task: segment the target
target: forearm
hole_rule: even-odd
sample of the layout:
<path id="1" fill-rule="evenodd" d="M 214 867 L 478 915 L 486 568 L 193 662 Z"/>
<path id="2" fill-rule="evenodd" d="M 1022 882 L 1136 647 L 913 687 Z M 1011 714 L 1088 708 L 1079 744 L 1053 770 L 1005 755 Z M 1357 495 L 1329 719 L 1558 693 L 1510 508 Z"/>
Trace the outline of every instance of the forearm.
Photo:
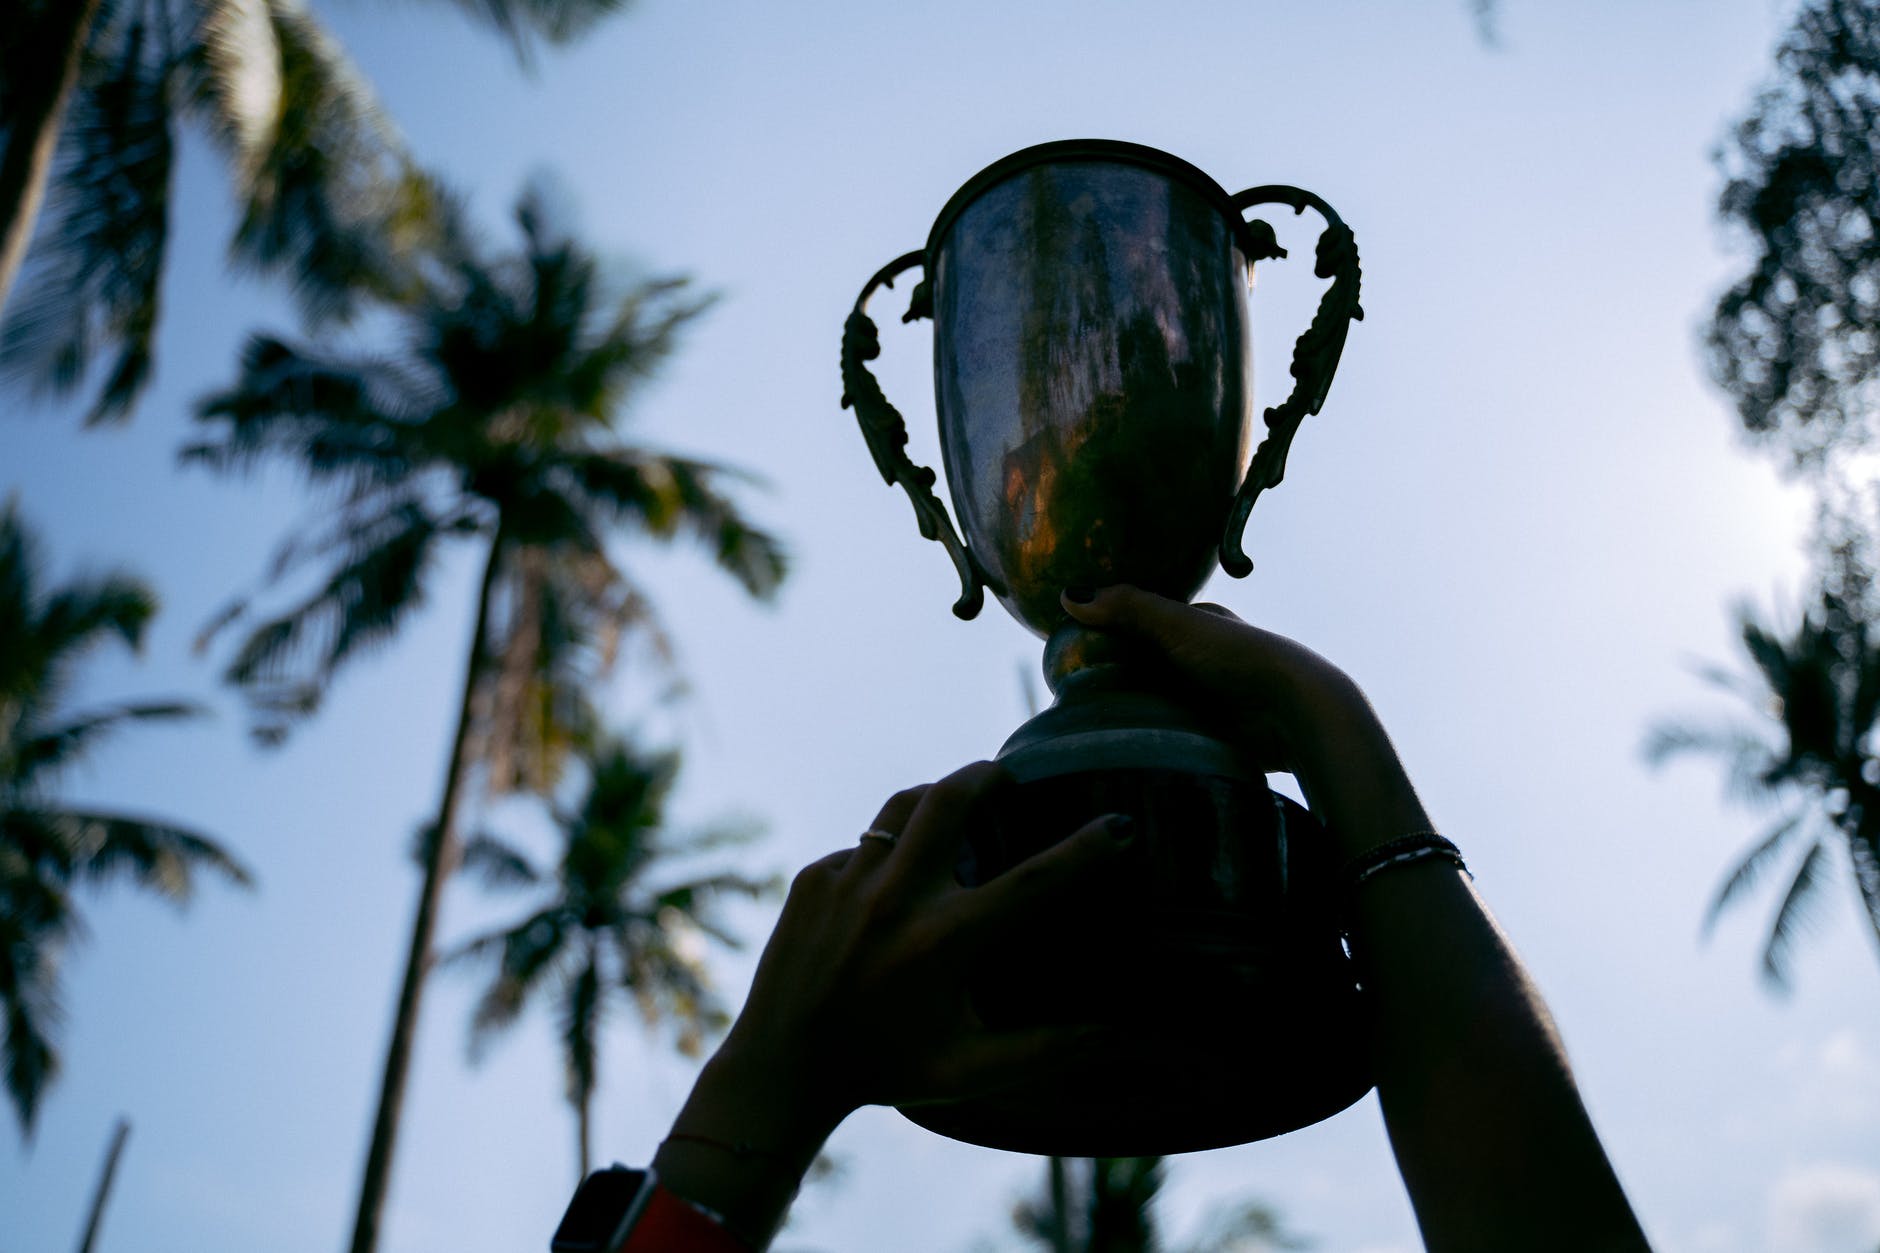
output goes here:
<path id="1" fill-rule="evenodd" d="M 1373 1009 L 1373 1068 L 1389 1135 L 1426 1243 L 1435 1250 L 1554 1249 L 1582 1251 L 1645 1248 L 1645 1241 L 1584 1108 L 1557 1033 L 1537 989 L 1461 870 L 1445 858 L 1392 866 L 1356 885 L 1345 903 L 1353 948 Z M 1315 779 L 1326 779 L 1324 809 L 1337 851 L 1346 861 L 1399 836 L 1434 828 L 1378 719 L 1354 686 L 1320 699 L 1316 707 L 1324 723 L 1314 743 L 1336 746 L 1337 763 L 1309 763 Z"/>
<path id="2" fill-rule="evenodd" d="M 1430 1249 L 1632 1250 L 1648 1247 L 1582 1104 L 1557 1033 L 1536 989 L 1461 871 L 1444 861 L 1432 860 L 1393 869 L 1359 886 L 1352 907 L 1352 942 L 1374 1009 L 1374 1066 L 1384 1119 L 1425 1240 Z"/>

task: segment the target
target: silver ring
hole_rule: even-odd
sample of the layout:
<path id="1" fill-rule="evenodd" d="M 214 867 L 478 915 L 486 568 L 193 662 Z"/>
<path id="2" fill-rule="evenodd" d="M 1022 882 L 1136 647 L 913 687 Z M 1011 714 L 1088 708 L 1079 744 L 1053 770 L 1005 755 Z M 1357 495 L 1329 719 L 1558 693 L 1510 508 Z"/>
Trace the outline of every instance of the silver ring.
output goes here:
<path id="1" fill-rule="evenodd" d="M 898 834 L 875 828 L 871 828 L 860 835 L 858 843 L 873 840 L 879 841 L 887 845 L 892 846 L 898 838 Z"/>

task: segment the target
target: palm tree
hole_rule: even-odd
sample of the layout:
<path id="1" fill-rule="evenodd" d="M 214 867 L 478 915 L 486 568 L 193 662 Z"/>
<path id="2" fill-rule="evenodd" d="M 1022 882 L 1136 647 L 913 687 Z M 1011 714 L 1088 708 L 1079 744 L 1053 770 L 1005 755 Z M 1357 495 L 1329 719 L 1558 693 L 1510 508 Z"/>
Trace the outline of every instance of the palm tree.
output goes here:
<path id="1" fill-rule="evenodd" d="M 1140 1157 L 1077 1159 L 1053 1158 L 1045 1192 L 1021 1200 L 1013 1212 L 1013 1222 L 1019 1233 L 1038 1248 L 1054 1253 L 1157 1253 L 1166 1248 L 1154 1205 L 1167 1176 L 1164 1157 Z M 1176 1247 L 1183 1253 L 1251 1253 L 1309 1248 L 1311 1243 L 1287 1231 L 1275 1210 L 1261 1201 L 1250 1201 L 1214 1210 L 1194 1239 Z"/>
<path id="2" fill-rule="evenodd" d="M 720 484 L 739 477 L 721 466 L 619 443 L 614 428 L 631 393 L 668 354 L 679 331 L 702 307 L 673 282 L 649 282 L 610 299 L 593 256 L 549 222 L 540 191 L 529 191 L 515 213 L 525 241 L 520 254 L 491 259 L 465 241 L 431 269 L 409 302 L 390 310 L 404 337 L 398 354 L 326 353 L 261 334 L 250 341 L 236 385 L 204 402 L 199 415 L 215 434 L 183 455 L 221 470 L 286 460 L 332 494 L 313 525 L 283 545 L 269 577 L 273 585 L 316 570 L 310 590 L 252 627 L 226 675 L 249 693 L 261 736 L 274 740 L 314 708 L 337 671 L 363 651 L 387 643 L 422 601 L 440 549 L 453 540 L 482 543 L 483 565 L 454 733 L 430 838 L 367 1164 L 353 1249 L 374 1247 L 424 979 L 430 965 L 441 889 L 458 860 L 458 812 L 473 768 L 495 787 L 543 785 L 582 731 L 576 687 L 608 670 L 621 632 L 652 626 L 648 600 L 611 558 L 606 538 L 617 529 L 663 541 L 692 537 L 753 596 L 768 597 L 785 572 L 779 543 L 747 522 Z M 239 600 L 216 624 L 227 626 L 248 611 Z"/>
<path id="3" fill-rule="evenodd" d="M 575 810 L 556 814 L 564 845 L 552 878 L 496 836 L 480 835 L 466 842 L 463 864 L 495 888 L 548 888 L 520 921 L 475 937 L 448 954 L 447 961 L 490 967 L 494 976 L 477 1004 L 471 1027 L 472 1056 L 477 1057 L 491 1035 L 512 1025 L 537 1000 L 546 1001 L 561 1026 L 567 1098 L 576 1113 L 579 1179 L 589 1173 L 592 1101 L 598 1082 L 599 1037 L 614 998 L 630 998 L 649 1030 L 670 1023 L 680 1052 L 696 1058 L 706 1038 L 729 1021 L 706 975 L 702 941 L 708 938 L 736 948 L 738 942 L 713 915 L 714 901 L 729 891 L 753 897 L 774 891 L 777 883 L 724 872 L 675 879 L 669 869 L 713 848 L 750 838 L 751 831 L 733 826 L 676 834 L 666 824 L 665 808 L 681 763 L 678 751 L 647 752 L 625 739 L 607 740 L 586 753 L 587 792 Z"/>
<path id="4" fill-rule="evenodd" d="M 1863 542 L 1845 537 L 1829 548 L 1827 568 L 1810 607 L 1791 631 L 1769 625 L 1747 606 L 1739 611 L 1738 632 L 1751 666 L 1748 677 L 1716 670 L 1705 672 L 1710 682 L 1735 694 L 1764 716 L 1759 722 L 1667 723 L 1653 730 L 1644 751 L 1654 765 L 1689 752 L 1721 758 L 1732 794 L 1743 803 L 1779 809 L 1777 819 L 1739 858 L 1713 897 L 1703 923 L 1707 934 L 1723 910 L 1742 901 L 1785 854 L 1793 860 L 1763 947 L 1762 971 L 1772 990 L 1789 987 L 1794 947 L 1834 870 L 1833 848 L 1843 846 L 1868 923 L 1880 942 L 1880 658 L 1874 628 L 1880 616 Z"/>
<path id="5" fill-rule="evenodd" d="M 58 966 L 65 951 L 85 933 L 74 890 L 124 879 L 182 906 L 190 899 L 200 871 L 209 870 L 245 887 L 251 876 L 227 851 L 201 835 L 155 819 L 67 803 L 55 795 L 60 777 L 111 734 L 132 723 L 171 721 L 199 713 L 194 705 L 173 701 L 142 701 L 72 712 L 63 706 L 84 657 L 113 638 L 136 650 L 158 603 L 146 583 L 118 573 L 46 586 L 35 540 L 11 500 L 0 511 L 0 1012 L 4 1012 L 4 1083 L 23 1135 L 30 1139 L 43 1096 L 60 1071 L 55 1028 L 62 1016 Z"/>
<path id="6" fill-rule="evenodd" d="M 403 283 L 406 254 L 423 236 L 433 192 L 409 160 L 367 85 L 317 19 L 297 0 L 19 0 L 0 30 L 0 309 L 20 277 L 24 283 L 0 336 L 0 366 L 34 388 L 65 394 L 84 382 L 95 353 L 111 355 L 88 422 L 125 417 L 148 378 L 166 244 L 176 131 L 193 123 L 221 150 L 230 167 L 240 215 L 230 254 L 238 268 L 289 274 L 309 315 L 334 318 L 351 312 L 357 297 Z M 505 36 L 525 61 L 536 38 L 568 41 L 624 5 L 625 0 L 451 0 L 465 14 Z M 48 211 L 29 255 L 42 203 Z"/>

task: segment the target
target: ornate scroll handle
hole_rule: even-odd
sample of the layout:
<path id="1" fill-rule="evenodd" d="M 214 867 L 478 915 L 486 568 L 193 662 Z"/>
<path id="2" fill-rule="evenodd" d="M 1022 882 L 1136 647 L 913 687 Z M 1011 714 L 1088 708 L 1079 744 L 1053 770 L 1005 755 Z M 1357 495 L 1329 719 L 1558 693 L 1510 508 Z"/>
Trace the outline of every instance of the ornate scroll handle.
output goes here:
<path id="1" fill-rule="evenodd" d="M 891 286 L 894 278 L 909 268 L 925 265 L 925 251 L 915 250 L 895 259 L 875 274 L 864 287 L 845 323 L 841 349 L 842 407 L 853 408 L 876 465 L 888 485 L 901 484 L 911 500 L 922 537 L 942 543 L 956 566 L 962 585 L 962 593 L 951 609 L 961 620 L 975 618 L 983 604 L 983 575 L 953 526 L 944 504 L 934 495 L 935 471 L 912 462 L 905 452 L 908 435 L 903 417 L 890 403 L 865 363 L 881 355 L 876 324 L 865 314 L 865 305 L 878 287 Z M 914 290 L 910 307 L 902 322 L 932 315 L 929 285 L 924 280 Z"/>
<path id="2" fill-rule="evenodd" d="M 1268 408 L 1263 415 L 1268 432 L 1253 455 L 1247 474 L 1236 496 L 1220 546 L 1220 565 L 1234 578 L 1244 577 L 1253 567 L 1241 544 L 1249 513 L 1261 492 L 1282 482 L 1290 444 L 1304 416 L 1320 412 L 1343 350 L 1350 322 L 1362 319 L 1359 257 L 1352 232 L 1328 204 L 1313 193 L 1285 185 L 1266 185 L 1241 192 L 1232 198 L 1233 207 L 1242 211 L 1260 204 L 1281 203 L 1300 213 L 1310 206 L 1328 223 L 1316 246 L 1315 276 L 1334 280 L 1324 294 L 1310 326 L 1296 341 L 1290 372 L 1296 383 L 1284 403 Z M 1285 257 L 1269 224 L 1258 219 L 1248 223 L 1248 260 Z"/>

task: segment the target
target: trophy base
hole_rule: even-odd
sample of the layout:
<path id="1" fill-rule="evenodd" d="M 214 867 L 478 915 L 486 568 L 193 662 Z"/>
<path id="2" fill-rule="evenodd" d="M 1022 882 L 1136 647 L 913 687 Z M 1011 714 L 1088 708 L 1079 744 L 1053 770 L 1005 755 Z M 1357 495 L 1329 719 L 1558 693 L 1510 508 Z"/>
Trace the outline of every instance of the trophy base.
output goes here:
<path id="1" fill-rule="evenodd" d="M 1115 873 L 1037 915 L 990 955 L 971 985 L 975 1009 L 994 1028 L 1093 1023 L 1112 1030 L 1041 1082 L 968 1100 L 901 1107 L 905 1117 L 952 1138 L 999 1149 L 1062 1156 L 1143 1156 L 1202 1150 L 1276 1136 L 1331 1116 L 1369 1092 L 1366 1005 L 1332 919 L 1324 838 L 1308 810 L 1280 796 L 1167 698 L 1121 682 L 1115 666 L 1070 676 L 1056 705 L 1018 730 L 998 757 L 1016 780 L 991 820 L 971 835 L 958 870 L 963 883 L 983 883 L 1104 813 L 1124 812 L 1136 818 L 1135 838 Z"/>

